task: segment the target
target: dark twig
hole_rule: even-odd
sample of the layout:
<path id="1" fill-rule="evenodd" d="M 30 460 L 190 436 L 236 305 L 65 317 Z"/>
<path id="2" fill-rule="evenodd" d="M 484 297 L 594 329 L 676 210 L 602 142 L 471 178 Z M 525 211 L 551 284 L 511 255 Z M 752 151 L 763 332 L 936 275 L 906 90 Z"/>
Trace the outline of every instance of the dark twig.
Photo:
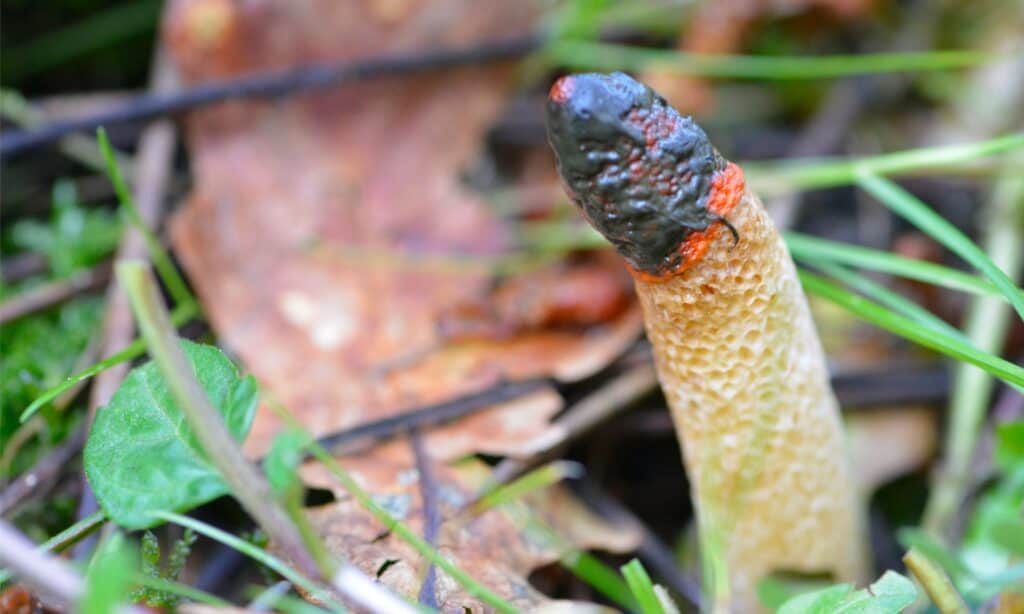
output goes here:
<path id="1" fill-rule="evenodd" d="M 486 390 L 444 402 L 401 412 L 396 415 L 371 422 L 337 433 L 322 437 L 317 441 L 324 447 L 336 454 L 347 453 L 336 449 L 341 446 L 347 446 L 365 439 L 373 441 L 390 438 L 414 429 L 437 425 L 486 409 L 500 403 L 516 399 L 551 385 L 549 378 L 533 378 L 511 382 L 502 382 Z"/>
<path id="2" fill-rule="evenodd" d="M 701 591 L 698 581 L 686 574 L 677 567 L 673 551 L 648 529 L 640 519 L 591 480 L 583 480 L 580 496 L 600 514 L 617 525 L 635 528 L 641 535 L 641 542 L 637 550 L 639 557 L 667 586 L 699 608 L 701 604 Z"/>
<path id="3" fill-rule="evenodd" d="M 0 304 L 0 325 L 48 308 L 63 302 L 78 295 L 99 289 L 109 280 L 109 266 L 101 265 L 67 279 L 60 279 L 37 286 L 17 294 Z"/>
<path id="4" fill-rule="evenodd" d="M 658 387 L 653 362 L 645 362 L 611 378 L 601 386 L 577 402 L 556 420 L 554 424 L 539 437 L 528 444 L 529 456 L 525 458 L 505 458 L 492 471 L 480 493 L 485 493 L 518 477 L 528 470 L 552 458 L 570 442 L 587 433 L 615 414 L 627 408 L 638 399 L 654 391 Z"/>
<path id="5" fill-rule="evenodd" d="M 315 89 L 322 89 L 379 77 L 401 75 L 518 58 L 538 49 L 543 38 L 535 34 L 458 48 L 413 51 L 332 64 L 313 65 L 290 71 L 256 75 L 201 86 L 175 93 L 154 93 L 141 96 L 111 110 L 79 118 L 59 122 L 34 130 L 12 132 L 5 135 L 0 147 L 0 160 L 42 145 L 71 133 L 94 130 L 98 127 L 177 114 L 209 104 L 235 98 L 272 98 Z"/>
<path id="6" fill-rule="evenodd" d="M 439 532 L 442 520 L 437 495 L 437 484 L 433 477 L 429 458 L 425 451 L 422 436 L 416 429 L 410 433 L 410 443 L 414 453 L 418 476 L 418 482 L 423 508 L 424 523 L 423 538 L 431 547 L 436 547 Z M 436 586 L 436 569 L 433 563 L 429 563 L 418 597 L 419 603 L 435 610 L 440 609 L 437 599 Z"/>

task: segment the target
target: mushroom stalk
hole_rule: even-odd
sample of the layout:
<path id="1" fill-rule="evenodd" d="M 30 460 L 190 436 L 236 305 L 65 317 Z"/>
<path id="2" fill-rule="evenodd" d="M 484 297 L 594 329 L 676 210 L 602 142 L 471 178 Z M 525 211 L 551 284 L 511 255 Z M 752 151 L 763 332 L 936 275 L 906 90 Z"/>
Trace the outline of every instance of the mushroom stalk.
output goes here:
<path id="1" fill-rule="evenodd" d="M 589 222 L 617 248 L 633 274 L 661 384 L 675 423 L 697 513 L 706 578 L 718 611 L 759 612 L 756 581 L 774 570 L 831 574 L 836 580 L 857 581 L 864 577 L 864 538 L 860 504 L 850 470 L 838 407 L 828 380 L 825 359 L 791 257 L 759 199 L 746 188 L 740 168 L 721 157 L 698 126 L 672 109 L 653 91 L 625 75 L 579 74 L 562 78 L 552 87 L 547 110 L 548 133 L 567 192 Z"/>

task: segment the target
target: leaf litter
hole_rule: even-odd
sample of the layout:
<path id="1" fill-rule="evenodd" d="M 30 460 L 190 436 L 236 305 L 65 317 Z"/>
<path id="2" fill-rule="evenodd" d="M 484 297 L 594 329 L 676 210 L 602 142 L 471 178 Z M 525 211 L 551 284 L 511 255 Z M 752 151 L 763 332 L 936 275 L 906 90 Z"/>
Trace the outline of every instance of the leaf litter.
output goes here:
<path id="1" fill-rule="evenodd" d="M 601 370 L 637 339 L 643 326 L 628 276 L 617 261 L 598 252 L 498 275 L 493 268 L 516 248 L 515 227 L 463 183 L 512 84 L 513 65 L 493 64 L 409 77 L 387 78 L 272 102 L 232 101 L 192 113 L 185 123 L 195 188 L 171 224 L 171 240 L 221 341 L 258 378 L 266 396 L 287 406 L 314 436 L 323 436 L 416 408 L 485 390 L 503 382 L 542 376 L 573 382 Z M 536 20 L 530 3 L 448 1 L 411 3 L 262 2 L 237 4 L 218 0 L 178 0 L 170 4 L 163 35 L 183 80 L 190 85 L 256 72 L 420 48 L 452 46 L 526 33 Z M 636 546 L 637 536 L 599 521 L 560 487 L 532 495 L 524 505 L 551 525 L 560 542 L 539 540 L 537 532 L 509 518 L 506 506 L 470 518 L 455 512 L 483 482 L 486 466 L 474 460 L 446 464 L 476 453 L 517 455 L 545 430 L 564 402 L 552 386 L 423 433 L 424 449 L 441 497 L 438 548 L 483 583 L 518 605 L 533 607 L 547 602 L 525 579 L 532 569 L 558 559 L 566 548 L 598 547 L 620 552 Z M 312 520 L 329 546 L 396 591 L 415 599 L 427 567 L 420 556 L 339 491 L 338 501 L 311 510 Z M 398 518 L 420 533 L 424 527 L 415 463 L 408 442 L 396 441 L 338 460 Z M 272 410 L 261 405 L 244 449 L 251 458 L 263 455 L 283 425 Z M 436 594 L 444 610 L 480 606 L 448 577 L 438 573 Z M 309 462 L 300 472 L 307 485 L 333 487 L 321 466 Z"/>

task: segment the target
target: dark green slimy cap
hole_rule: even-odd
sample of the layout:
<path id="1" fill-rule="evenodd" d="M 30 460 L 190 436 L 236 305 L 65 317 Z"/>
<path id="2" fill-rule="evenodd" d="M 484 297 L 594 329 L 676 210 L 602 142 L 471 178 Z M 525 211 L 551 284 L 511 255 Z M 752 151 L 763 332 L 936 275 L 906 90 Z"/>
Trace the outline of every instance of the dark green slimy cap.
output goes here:
<path id="1" fill-rule="evenodd" d="M 720 218 L 706 207 L 715 173 L 725 168 L 726 161 L 712 146 L 703 130 L 690 118 L 681 115 L 653 90 L 623 73 L 602 74 L 590 73 L 565 76 L 553 85 L 547 105 L 546 121 L 549 141 L 557 157 L 560 174 L 571 197 L 591 224 L 614 244 L 635 270 L 657 276 L 678 266 L 681 258 L 679 247 L 691 233 L 704 230 Z"/>

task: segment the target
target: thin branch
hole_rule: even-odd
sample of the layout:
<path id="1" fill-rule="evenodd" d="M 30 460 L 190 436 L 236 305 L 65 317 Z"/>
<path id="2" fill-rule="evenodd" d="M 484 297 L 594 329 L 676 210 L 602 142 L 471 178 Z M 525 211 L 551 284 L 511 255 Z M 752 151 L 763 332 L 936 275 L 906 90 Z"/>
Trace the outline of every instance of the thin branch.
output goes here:
<path id="1" fill-rule="evenodd" d="M 60 279 L 37 286 L 15 295 L 0 304 L 0 325 L 46 309 L 82 294 L 97 290 L 105 285 L 109 279 L 109 265 L 100 265 L 67 279 Z"/>
<path id="2" fill-rule="evenodd" d="M 656 390 L 658 384 L 653 363 L 646 362 L 615 376 L 572 406 L 561 416 L 544 433 L 528 444 L 529 454 L 528 458 L 506 458 L 495 467 L 480 493 L 485 493 L 521 475 L 526 471 L 553 457 L 561 449 L 571 441 L 587 433 L 610 417 L 630 406 L 634 401 Z"/>
<path id="3" fill-rule="evenodd" d="M 412 431 L 409 437 L 411 446 L 413 450 L 418 474 L 418 482 L 423 508 L 424 522 L 423 537 L 425 542 L 436 549 L 442 519 L 437 498 L 438 486 L 433 477 L 429 458 L 425 450 L 422 435 L 417 431 Z M 428 567 L 418 596 L 419 604 L 435 609 L 440 609 L 437 599 L 436 588 L 436 568 L 432 563 L 428 563 Z"/>
<path id="4" fill-rule="evenodd" d="M 529 35 L 456 48 L 411 51 L 399 54 L 384 55 L 353 61 L 308 66 L 294 70 L 245 77 L 196 87 L 173 94 L 147 94 L 129 101 L 120 107 L 88 116 L 55 123 L 36 130 L 21 131 L 5 134 L 0 147 L 0 160 L 40 146 L 71 133 L 94 130 L 99 127 L 177 114 L 213 103 L 235 98 L 273 98 L 310 90 L 323 89 L 379 77 L 402 75 L 519 58 L 539 48 L 543 37 L 537 35 Z"/>
<path id="5" fill-rule="evenodd" d="M 362 440 L 373 442 L 394 437 L 418 428 L 434 426 L 480 411 L 490 408 L 497 404 L 516 399 L 551 385 L 551 379 L 541 377 L 509 382 L 501 382 L 492 388 L 444 402 L 410 409 L 391 416 L 319 438 L 317 442 L 337 455 L 351 452 L 350 446 Z M 337 450 L 346 445 L 346 450 Z"/>
<path id="6" fill-rule="evenodd" d="M 18 92 L 13 90 L 0 90 L 0 116 L 11 121 L 23 129 L 41 129 L 48 124 L 49 117 L 36 109 Z M 105 163 L 94 139 L 87 135 L 73 134 L 60 139 L 59 149 L 68 157 L 93 170 L 101 173 L 105 173 Z M 117 162 L 131 174 L 134 162 L 130 156 L 122 152 L 116 152 Z"/>
<path id="7" fill-rule="evenodd" d="M 7 522 L 0 520 L 0 566 L 10 568 L 17 577 L 40 593 L 53 595 L 66 604 L 75 604 L 85 589 L 82 579 L 62 560 L 39 551 L 34 543 Z"/>
<path id="8" fill-rule="evenodd" d="M 5 516 L 19 505 L 29 501 L 42 485 L 50 484 L 81 450 L 86 440 L 87 432 L 85 425 L 80 425 L 74 433 L 63 442 L 52 450 L 29 470 L 23 473 L 0 493 L 0 516 Z"/>

